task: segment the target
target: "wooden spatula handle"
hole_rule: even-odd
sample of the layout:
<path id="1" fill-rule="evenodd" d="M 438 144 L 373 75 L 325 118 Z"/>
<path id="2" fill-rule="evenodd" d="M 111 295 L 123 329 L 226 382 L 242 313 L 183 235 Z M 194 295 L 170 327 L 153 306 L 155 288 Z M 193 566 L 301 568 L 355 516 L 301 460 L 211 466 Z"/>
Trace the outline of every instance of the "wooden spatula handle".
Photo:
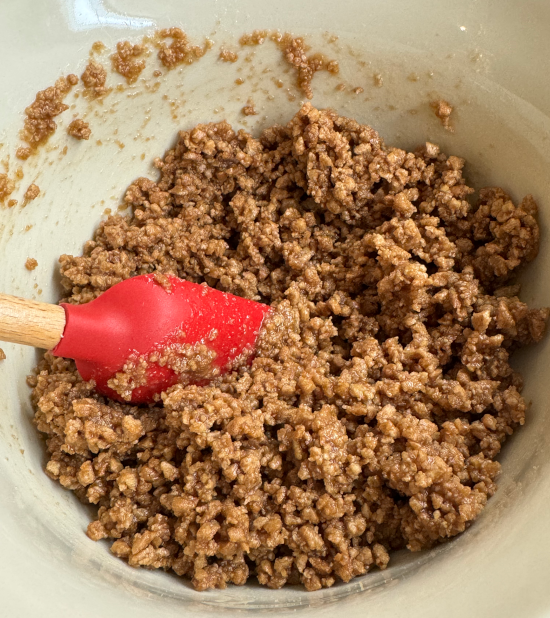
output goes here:
<path id="1" fill-rule="evenodd" d="M 46 303 L 42 303 L 0 293 L 0 341 L 11 342 L 46 349 L 53 349 L 61 339 L 66 323 L 65 310 L 60 306 Z"/>

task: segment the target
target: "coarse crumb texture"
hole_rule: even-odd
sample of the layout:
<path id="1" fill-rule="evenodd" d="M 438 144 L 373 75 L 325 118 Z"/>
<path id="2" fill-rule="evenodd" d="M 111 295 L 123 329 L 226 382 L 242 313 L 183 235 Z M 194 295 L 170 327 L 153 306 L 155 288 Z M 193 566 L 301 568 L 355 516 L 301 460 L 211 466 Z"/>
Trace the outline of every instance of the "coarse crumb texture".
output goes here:
<path id="1" fill-rule="evenodd" d="M 13 180 L 9 178 L 8 174 L 0 173 L 0 203 L 3 203 L 13 192 L 15 188 L 15 184 Z"/>
<path id="2" fill-rule="evenodd" d="M 16 151 L 16 157 L 22 160 L 26 160 L 31 156 L 32 152 L 31 148 L 23 146 L 20 146 Z"/>
<path id="3" fill-rule="evenodd" d="M 186 34 L 179 28 L 173 27 L 158 31 L 157 35 L 160 39 L 158 57 L 161 62 L 166 68 L 171 69 L 182 64 L 191 64 L 203 56 L 211 46 L 211 41 L 207 40 L 203 46 L 191 45 Z M 164 41 L 171 38 L 171 42 L 169 45 Z"/>
<path id="4" fill-rule="evenodd" d="M 235 52 L 225 48 L 221 48 L 219 55 L 219 59 L 225 62 L 235 63 L 238 59 L 238 54 Z"/>
<path id="5" fill-rule="evenodd" d="M 313 92 L 311 84 L 314 74 L 319 71 L 326 71 L 335 75 L 339 73 L 339 65 L 337 61 L 328 59 L 322 54 L 318 53 L 308 54 L 309 48 L 302 37 L 294 37 L 288 33 L 283 34 L 275 33 L 271 38 L 280 48 L 287 63 L 291 65 L 297 72 L 297 86 L 301 89 L 308 99 L 313 98 Z"/>
<path id="6" fill-rule="evenodd" d="M 93 97 L 101 97 L 107 93 L 106 83 L 107 73 L 103 66 L 94 60 L 90 60 L 81 76 L 81 80 L 85 88 L 85 93 Z"/>
<path id="7" fill-rule="evenodd" d="M 36 184 L 32 183 L 33 184 L 30 184 L 26 191 L 24 195 L 24 200 L 27 202 L 31 201 L 35 199 L 39 196 L 40 192 L 40 188 Z"/>
<path id="8" fill-rule="evenodd" d="M 284 59 L 296 72 L 296 84 L 310 100 L 313 96 L 313 91 L 311 85 L 313 77 L 317 71 L 326 71 L 335 75 L 339 73 L 339 65 L 337 61 L 326 58 L 323 54 L 317 53 L 308 54 L 310 48 L 302 37 L 295 37 L 289 33 L 282 33 L 278 31 L 270 32 L 266 30 L 256 30 L 251 33 L 242 35 L 239 41 L 241 46 L 256 46 L 261 45 L 269 38 L 278 46 L 282 53 Z"/>
<path id="9" fill-rule="evenodd" d="M 23 159 L 27 158 L 40 145 L 46 142 L 56 129 L 57 125 L 54 119 L 70 107 L 63 100 L 75 84 L 79 83 L 76 75 L 71 74 L 66 77 L 59 78 L 54 85 L 38 92 L 33 103 L 25 109 L 25 117 L 24 126 L 20 135 L 22 140 L 29 145 L 18 150 L 18 157 Z"/>
<path id="10" fill-rule="evenodd" d="M 495 460 L 504 441 L 524 422 L 526 405 L 520 393 L 523 381 L 507 362 L 514 349 L 541 340 L 549 312 L 522 303 L 512 279 L 519 267 L 536 256 L 539 236 L 535 202 L 529 195 L 517 206 L 501 188 L 484 189 L 475 203 L 461 173 L 465 160 L 443 154 L 430 142 L 415 152 L 387 147 L 372 128 L 306 104 L 286 127 L 272 126 L 257 139 L 224 123 L 204 125 L 180 133 L 177 146 L 156 162 L 159 180 L 139 179 L 125 193 L 132 216 L 112 216 L 103 222 L 81 257 L 61 256 L 62 281 L 68 303 L 86 303 L 116 283 L 134 275 L 159 271 L 270 304 L 276 309 L 261 336 L 253 363 L 205 386 L 174 386 L 162 395 L 162 404 L 143 409 L 103 399 L 77 374 L 73 362 L 46 355 L 31 381 L 38 429 L 46 434 L 49 458 L 46 474 L 100 509 L 87 531 L 92 540 L 112 539 L 111 551 L 132 565 L 166 569 L 190 579 L 197 590 L 243 584 L 252 576 L 271 589 L 300 582 L 311 591 L 362 575 L 374 567 L 386 568 L 391 550 L 429 548 L 465 530 L 480 513 L 494 490 L 500 466 Z"/>
<path id="11" fill-rule="evenodd" d="M 38 266 L 38 261 L 34 258 L 28 257 L 25 263 L 25 267 L 27 270 L 32 271 Z"/>
<path id="12" fill-rule="evenodd" d="M 116 52 L 111 55 L 111 61 L 113 70 L 123 76 L 129 84 L 135 83 L 146 65 L 145 61 L 141 57 L 146 53 L 147 49 L 144 45 L 137 44 L 133 44 L 128 41 L 118 41 Z"/>
<path id="13" fill-rule="evenodd" d="M 67 133 L 76 139 L 81 140 L 88 140 L 91 135 L 91 130 L 88 123 L 85 121 L 79 118 L 75 119 L 69 124 Z"/>
<path id="14" fill-rule="evenodd" d="M 258 114 L 258 111 L 256 110 L 254 102 L 250 99 L 249 99 L 246 104 L 242 109 L 242 113 L 247 116 L 256 115 Z"/>
<path id="15" fill-rule="evenodd" d="M 269 30 L 255 30 L 252 32 L 243 34 L 240 38 L 238 43 L 242 46 L 256 46 L 261 45 L 265 42 L 269 35 Z"/>
<path id="16" fill-rule="evenodd" d="M 444 129 L 450 132 L 454 132 L 454 128 L 451 123 L 450 118 L 454 108 L 450 103 L 442 99 L 434 101 L 430 104 L 435 114 L 439 119 Z"/>

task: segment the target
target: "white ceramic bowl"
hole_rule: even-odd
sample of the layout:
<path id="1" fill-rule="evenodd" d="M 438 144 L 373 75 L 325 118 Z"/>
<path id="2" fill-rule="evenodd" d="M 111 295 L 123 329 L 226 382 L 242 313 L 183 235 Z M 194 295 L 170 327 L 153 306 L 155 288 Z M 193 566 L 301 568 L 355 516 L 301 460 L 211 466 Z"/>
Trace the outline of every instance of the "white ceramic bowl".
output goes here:
<path id="1" fill-rule="evenodd" d="M 341 74 L 336 78 L 319 74 L 314 82 L 316 106 L 331 106 L 376 127 L 389 143 L 411 148 L 427 139 L 468 160 L 467 177 L 476 186 L 500 184 L 517 199 L 532 191 L 541 206 L 542 243 L 539 257 L 524 276 L 523 299 L 535 306 L 550 305 L 549 175 L 550 159 L 550 80 L 544 67 L 550 55 L 550 3 L 539 0 L 483 0 L 458 2 L 441 0 L 353 0 L 333 6 L 330 1 L 188 0 L 2 0 L 0 7 L 0 160 L 13 150 L 23 108 L 33 100 L 36 91 L 52 84 L 61 73 L 82 72 L 91 43 L 100 39 L 111 47 L 119 38 L 136 38 L 157 27 L 179 25 L 196 41 L 209 34 L 216 43 L 229 43 L 255 28 L 277 28 L 307 35 L 312 45 L 341 60 Z M 458 617 L 468 616 L 489 618 L 550 616 L 550 449 L 549 381 L 550 342 L 550 338 L 517 357 L 526 379 L 525 395 L 532 403 L 527 424 L 505 448 L 500 458 L 503 468 L 499 489 L 478 521 L 462 536 L 430 553 L 396 555 L 390 568 L 324 591 L 306 593 L 296 588 L 272 591 L 253 586 L 197 594 L 186 582 L 165 573 L 131 569 L 109 553 L 107 544 L 91 542 L 83 533 L 90 517 L 85 507 L 42 473 L 45 452 L 34 428 L 25 377 L 38 357 L 33 350 L 2 344 L 9 358 L 0 365 L 0 616 L 51 617 L 239 616 L 266 612 L 279 616 Z M 300 100 L 291 101 L 268 78 L 280 74 L 288 87 L 292 76 L 282 72 L 275 47 L 266 44 L 243 69 L 218 62 L 212 52 L 194 66 L 170 73 L 157 92 L 147 91 L 143 83 L 112 94 L 103 107 L 87 107 L 82 98 L 60 121 L 62 129 L 75 113 L 87 113 L 93 132 L 91 142 L 68 142 L 64 130 L 58 131 L 41 155 L 23 165 L 22 189 L 35 180 L 43 192 L 29 206 L 0 210 L 0 290 L 54 302 L 58 297 L 56 260 L 61 253 L 79 253 L 107 207 L 115 210 L 126 186 L 138 175 L 154 174 L 150 162 L 173 142 L 176 129 L 223 117 L 252 131 L 292 116 Z M 440 95 L 456 105 L 455 135 L 444 132 L 427 103 Z M 238 111 L 251 94 L 261 114 L 245 121 Z M 339 82 L 365 88 L 361 96 L 336 90 Z M 23 266 L 27 257 L 36 257 L 39 267 L 30 274 Z M 383 87 L 373 87 L 374 72 L 383 74 Z M 340 36 L 336 43 L 328 44 L 325 32 Z M 243 86 L 233 85 L 237 75 L 248 77 Z M 69 143 L 66 157 L 60 150 Z"/>

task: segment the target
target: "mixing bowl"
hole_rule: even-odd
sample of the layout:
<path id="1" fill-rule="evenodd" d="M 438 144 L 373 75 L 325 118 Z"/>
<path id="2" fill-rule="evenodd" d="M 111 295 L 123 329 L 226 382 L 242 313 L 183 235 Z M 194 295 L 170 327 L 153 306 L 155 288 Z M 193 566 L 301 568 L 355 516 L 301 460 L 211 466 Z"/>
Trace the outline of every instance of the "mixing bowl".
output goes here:
<path id="1" fill-rule="evenodd" d="M 377 128 L 389 143 L 412 149 L 427 139 L 441 145 L 444 151 L 467 158 L 466 178 L 477 188 L 493 184 L 504 187 L 516 200 L 531 191 L 540 205 L 541 247 L 539 257 L 523 275 L 522 299 L 534 306 L 550 305 L 549 183 L 550 149 L 550 80 L 543 69 L 550 52 L 550 4 L 541 0 L 403 1 L 352 0 L 341 4 L 326 0 L 230 1 L 118 0 L 3 0 L 0 9 L 1 88 L 0 107 L 0 156 L 14 171 L 18 164 L 12 157 L 25 105 L 63 73 L 82 73 L 92 43 L 100 39 L 110 48 L 119 39 L 135 40 L 159 27 L 180 26 L 198 42 L 208 35 L 216 45 L 236 45 L 239 36 L 256 28 L 287 30 L 305 36 L 312 47 L 340 60 L 340 75 L 317 74 L 314 79 L 314 105 L 333 108 Z M 132 569 L 109 553 L 107 544 L 91 542 L 84 533 L 90 514 L 73 496 L 43 474 L 44 448 L 31 421 L 33 415 L 25 378 L 39 357 L 34 350 L 2 344 L 8 358 L 0 366 L 0 463 L 1 615 L 54 617 L 239 616 L 264 613 L 280 616 L 435 617 L 481 616 L 489 618 L 550 616 L 550 534 L 550 426 L 549 393 L 550 342 L 550 338 L 518 355 L 515 363 L 525 376 L 525 397 L 532 403 L 526 424 L 502 450 L 499 489 L 475 524 L 458 538 L 430 552 L 396 554 L 388 569 L 312 594 L 295 587 L 274 591 L 251 585 L 198 594 L 186 582 L 165 573 Z M 22 165 L 21 193 L 32 181 L 40 186 L 41 195 L 30 203 L 0 210 L 0 288 L 3 292 L 54 302 L 60 297 L 56 261 L 61 253 L 78 254 L 104 214 L 118 208 L 124 190 L 136 176 L 155 174 L 151 164 L 173 142 L 177 130 L 200 122 L 224 118 L 255 133 L 265 126 L 290 119 L 303 97 L 281 65 L 276 46 L 264 45 L 235 65 L 218 62 L 214 51 L 194 65 L 169 73 L 156 87 L 149 73 L 133 86 L 114 90 L 100 107 L 72 97 L 62 127 L 77 113 L 87 115 L 93 130 L 92 140 L 68 144 L 65 130 L 58 131 L 42 152 Z M 444 131 L 428 104 L 441 96 L 454 104 L 454 134 Z M 245 118 L 239 111 L 251 96 L 260 114 Z M 28 256 L 39 262 L 32 273 L 23 267 Z M 285 87 L 277 90 L 271 78 L 280 75 Z M 245 85 L 235 85 L 237 76 L 246 76 Z"/>

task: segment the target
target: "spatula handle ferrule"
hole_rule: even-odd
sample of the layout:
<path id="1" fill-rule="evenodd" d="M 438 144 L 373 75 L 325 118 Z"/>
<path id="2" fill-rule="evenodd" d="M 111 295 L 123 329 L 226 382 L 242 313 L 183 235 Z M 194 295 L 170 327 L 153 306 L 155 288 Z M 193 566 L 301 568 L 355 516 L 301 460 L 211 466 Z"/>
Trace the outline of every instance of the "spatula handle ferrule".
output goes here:
<path id="1" fill-rule="evenodd" d="M 33 301 L 0 293 L 0 341 L 11 342 L 50 350 L 58 344 L 63 334 L 66 322 L 65 310 L 61 306 Z"/>

